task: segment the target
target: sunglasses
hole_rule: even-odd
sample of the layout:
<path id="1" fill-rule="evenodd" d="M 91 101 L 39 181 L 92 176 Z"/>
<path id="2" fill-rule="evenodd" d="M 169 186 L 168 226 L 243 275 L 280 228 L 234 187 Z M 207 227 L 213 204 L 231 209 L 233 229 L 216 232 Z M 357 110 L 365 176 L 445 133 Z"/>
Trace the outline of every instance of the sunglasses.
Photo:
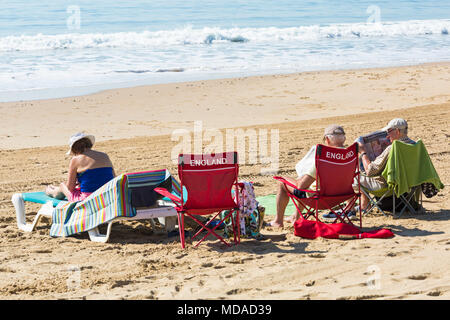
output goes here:
<path id="1" fill-rule="evenodd" d="M 394 131 L 398 129 L 394 128 L 392 129 L 388 129 L 387 132 L 389 134 Z"/>

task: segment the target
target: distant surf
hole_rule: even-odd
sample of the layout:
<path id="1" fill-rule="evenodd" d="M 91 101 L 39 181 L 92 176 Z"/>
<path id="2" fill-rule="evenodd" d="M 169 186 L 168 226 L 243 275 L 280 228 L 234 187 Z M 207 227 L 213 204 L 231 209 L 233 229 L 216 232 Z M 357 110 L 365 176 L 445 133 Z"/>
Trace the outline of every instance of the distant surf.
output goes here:
<path id="1" fill-rule="evenodd" d="M 210 45 L 227 42 L 234 43 L 243 43 L 247 42 L 260 43 L 275 43 L 283 41 L 307 41 L 324 39 L 347 38 L 387 37 L 433 35 L 447 35 L 450 28 L 450 20 L 417 20 L 409 21 L 370 23 L 359 23 L 303 26 L 286 28 L 213 28 L 207 27 L 199 29 L 188 27 L 182 29 L 155 31 L 108 33 L 75 33 L 52 35 L 39 34 L 35 35 L 9 36 L 0 38 L 0 51 L 66 50 L 71 49 L 117 48 L 150 48 L 175 45 L 197 45 L 206 44 Z"/>

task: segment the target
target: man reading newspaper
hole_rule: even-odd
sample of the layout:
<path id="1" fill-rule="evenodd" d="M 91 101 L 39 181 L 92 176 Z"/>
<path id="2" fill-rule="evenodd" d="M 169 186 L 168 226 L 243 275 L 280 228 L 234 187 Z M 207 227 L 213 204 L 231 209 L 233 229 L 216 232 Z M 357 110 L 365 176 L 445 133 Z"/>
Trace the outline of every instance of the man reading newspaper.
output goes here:
<path id="1" fill-rule="evenodd" d="M 377 157 L 372 160 L 369 156 L 366 150 L 367 144 L 360 139 L 357 139 L 359 146 L 360 159 L 364 168 L 365 174 L 361 174 L 360 179 L 360 185 L 370 191 L 376 191 L 381 189 L 387 187 L 387 183 L 381 175 L 386 165 L 392 145 L 388 145 Z M 396 139 L 409 144 L 414 144 L 415 142 L 408 137 L 408 125 L 406 120 L 399 118 L 395 118 L 390 121 L 387 126 L 381 130 L 387 133 L 387 137 L 391 143 Z M 369 200 L 362 192 L 361 199 L 361 211 L 367 209 Z M 371 150 L 373 153 L 373 145 Z"/>
<path id="2" fill-rule="evenodd" d="M 382 130 L 379 130 L 360 137 L 355 140 L 358 144 L 364 144 L 364 149 L 371 162 L 376 159 L 375 158 L 381 154 L 391 143 L 388 137 L 387 132 Z M 360 168 L 363 169 L 365 168 Z"/>

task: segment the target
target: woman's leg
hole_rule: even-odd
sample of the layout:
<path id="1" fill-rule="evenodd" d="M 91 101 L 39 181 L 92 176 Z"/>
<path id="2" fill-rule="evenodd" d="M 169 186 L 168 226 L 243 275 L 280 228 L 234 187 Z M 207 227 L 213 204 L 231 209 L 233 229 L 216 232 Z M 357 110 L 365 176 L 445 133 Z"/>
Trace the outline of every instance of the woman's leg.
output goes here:
<path id="1" fill-rule="evenodd" d="M 65 183 L 61 183 L 59 186 L 60 193 L 61 191 L 65 196 L 65 197 L 69 198 L 71 194 L 71 193 L 68 188 L 66 184 Z"/>

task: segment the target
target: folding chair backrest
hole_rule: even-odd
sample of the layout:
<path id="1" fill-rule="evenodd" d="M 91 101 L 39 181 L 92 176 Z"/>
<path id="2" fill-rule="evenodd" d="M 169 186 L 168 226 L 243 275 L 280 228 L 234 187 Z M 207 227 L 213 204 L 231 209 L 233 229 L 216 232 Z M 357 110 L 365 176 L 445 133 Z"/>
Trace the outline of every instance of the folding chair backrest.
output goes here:
<path id="1" fill-rule="evenodd" d="M 357 144 L 356 143 L 345 149 L 326 146 L 324 145 L 318 144 L 316 150 L 316 174 L 318 181 L 319 191 L 319 195 L 334 196 L 350 194 L 354 193 L 352 185 L 356 173 L 358 169 L 358 153 Z"/>
<path id="2" fill-rule="evenodd" d="M 125 174 L 127 181 L 128 194 L 130 203 L 134 208 L 139 207 L 146 207 L 154 205 L 155 203 L 161 196 L 153 190 L 157 187 L 165 187 L 169 192 L 173 192 L 179 195 L 179 186 L 175 179 L 172 178 L 168 170 L 162 169 L 163 170 L 158 170 L 139 172 Z"/>
<path id="3" fill-rule="evenodd" d="M 178 169 L 181 187 L 185 187 L 187 192 L 187 200 L 183 205 L 183 209 L 200 209 L 223 208 L 235 208 L 236 204 L 232 197 L 231 192 L 234 184 L 237 183 L 238 171 L 238 159 L 237 152 L 226 152 L 228 153 L 206 154 L 195 155 L 193 154 L 180 154 Z"/>
<path id="4" fill-rule="evenodd" d="M 393 142 L 393 144 L 385 168 L 382 173 L 382 175 L 386 180 L 390 188 L 393 189 L 397 196 L 409 191 L 410 188 L 420 185 L 425 182 L 433 183 L 438 190 L 444 187 L 433 165 L 423 142 L 419 140 L 414 144 L 408 144 L 398 140 Z"/>

